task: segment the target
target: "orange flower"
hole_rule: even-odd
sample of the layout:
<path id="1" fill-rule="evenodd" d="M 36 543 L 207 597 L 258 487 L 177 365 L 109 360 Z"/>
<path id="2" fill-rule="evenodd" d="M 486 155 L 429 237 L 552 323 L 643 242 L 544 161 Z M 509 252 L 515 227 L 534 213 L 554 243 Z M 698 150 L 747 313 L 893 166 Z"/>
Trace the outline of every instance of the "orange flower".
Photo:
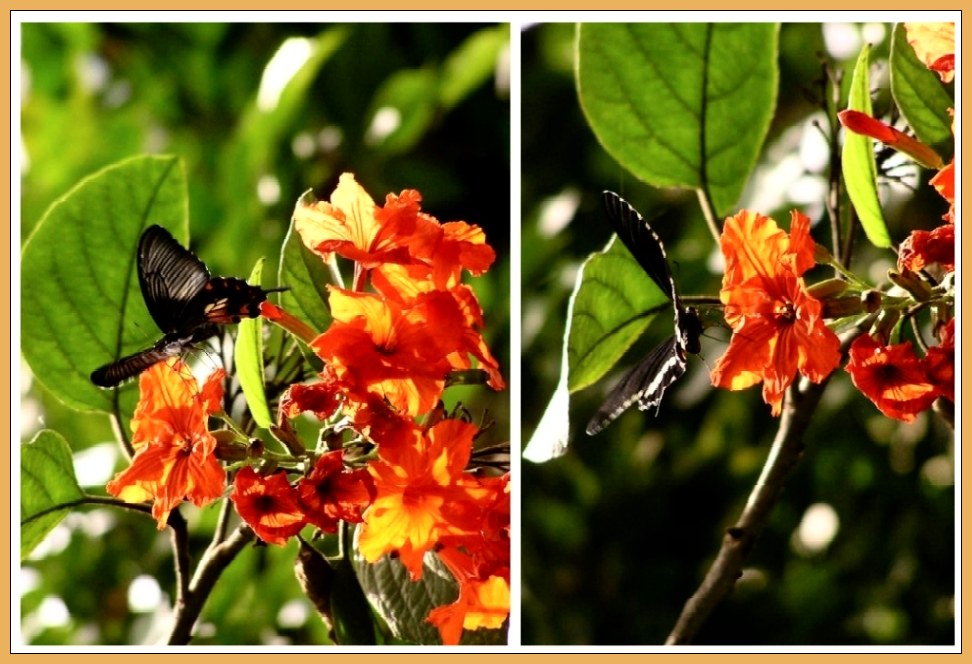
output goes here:
<path id="1" fill-rule="evenodd" d="M 445 290 L 436 290 L 432 281 L 424 277 L 424 268 L 420 266 L 385 265 L 373 272 L 373 283 L 377 290 L 395 302 L 406 305 L 418 298 L 420 294 L 435 292 L 448 293 L 460 308 L 463 316 L 462 338 L 458 350 L 449 355 L 449 365 L 455 369 L 466 369 L 472 366 L 468 358 L 470 354 L 479 360 L 480 367 L 489 374 L 488 384 L 497 391 L 505 389 L 505 383 L 499 370 L 499 365 L 479 331 L 484 325 L 482 310 L 472 288 L 464 284 L 457 284 Z"/>
<path id="2" fill-rule="evenodd" d="M 411 261 L 409 244 L 420 240 L 422 236 L 417 237 L 420 194 L 414 190 L 403 190 L 399 196 L 388 194 L 385 207 L 378 207 L 364 189 L 356 182 L 353 174 L 345 173 L 340 176 L 339 183 L 328 202 L 307 203 L 303 198 L 298 202 L 293 216 L 295 228 L 308 248 L 328 260 L 332 252 L 360 263 L 363 268 L 369 269 L 385 263 L 406 263 Z"/>
<path id="3" fill-rule="evenodd" d="M 910 342 L 884 347 L 869 335 L 863 335 L 855 340 L 849 351 L 850 360 L 845 368 L 850 375 L 855 386 L 886 416 L 907 422 L 913 421 L 918 413 L 929 407 L 938 395 L 938 391 L 929 381 L 923 366 L 914 353 Z"/>
<path id="4" fill-rule="evenodd" d="M 935 175 L 929 182 L 949 204 L 949 209 L 943 217 L 947 223 L 930 231 L 920 230 L 913 231 L 899 247 L 898 256 L 898 268 L 918 271 L 930 264 L 939 263 L 944 271 L 951 272 L 955 270 L 954 219 L 954 160 Z"/>
<path id="5" fill-rule="evenodd" d="M 343 450 L 336 450 L 322 455 L 309 475 L 298 482 L 297 489 L 302 507 L 308 522 L 327 532 L 337 532 L 338 523 L 342 520 L 352 523 L 361 523 L 362 513 L 374 500 L 376 492 L 373 480 L 366 469 L 350 470 L 343 467 Z"/>
<path id="6" fill-rule="evenodd" d="M 954 402 L 955 375 L 954 370 L 954 318 L 941 328 L 939 333 L 940 339 L 940 345 L 929 348 L 923 360 L 924 368 L 929 379 L 941 395 Z"/>
<path id="7" fill-rule="evenodd" d="M 378 496 L 364 515 L 365 523 L 359 538 L 359 550 L 368 562 L 374 562 L 387 553 L 397 551 L 402 562 L 416 580 L 421 577 L 423 556 L 442 535 L 467 533 L 468 524 L 456 524 L 449 520 L 468 513 L 456 511 L 455 506 L 466 497 L 462 482 L 477 427 L 459 420 L 444 420 L 425 432 L 410 423 L 396 435 L 403 439 L 396 444 L 388 446 L 379 441 L 379 459 L 370 464 L 369 469 L 375 480 Z"/>
<path id="8" fill-rule="evenodd" d="M 743 389 L 762 381 L 764 401 L 772 406 L 772 413 L 777 416 L 781 413 L 783 395 L 798 370 L 813 382 L 820 382 L 840 363 L 839 340 L 823 323 L 821 303 L 809 295 L 801 275 L 813 265 L 814 244 L 809 235 L 809 219 L 795 210 L 791 216 L 791 235 L 787 236 L 772 219 L 756 213 L 742 211 L 726 220 L 721 241 L 726 268 L 720 297 L 725 306 L 724 316 L 733 333 L 728 349 L 712 371 L 711 378 L 713 385 L 733 390 Z"/>
<path id="9" fill-rule="evenodd" d="M 140 396 L 132 421 L 134 456 L 129 467 L 114 477 L 105 487 L 109 493 L 127 502 L 153 501 L 152 513 L 160 530 L 165 527 L 169 513 L 187 498 L 200 508 L 220 497 L 225 486 L 225 472 L 214 454 L 216 441 L 207 428 L 208 415 L 221 409 L 223 370 L 218 370 L 209 377 L 201 391 L 189 368 L 179 358 L 172 358 L 148 368 L 139 378 Z"/>
<path id="10" fill-rule="evenodd" d="M 934 263 L 939 263 L 944 271 L 953 272 L 955 268 L 955 248 L 954 225 L 944 224 L 930 231 L 918 230 L 911 233 L 899 247 L 898 256 L 898 263 L 899 269 L 906 269 L 917 272 Z"/>
<path id="11" fill-rule="evenodd" d="M 414 416 L 429 411 L 438 400 L 444 388 L 446 375 L 452 367 L 446 357 L 464 348 L 464 321 L 462 309 L 449 294 L 436 291 L 420 295 L 406 307 L 377 295 L 330 288 L 330 305 L 333 321 L 329 329 L 312 342 L 311 346 L 333 369 L 338 379 L 348 388 L 351 398 L 365 402 L 369 393 L 383 396 L 400 412 Z"/>
<path id="12" fill-rule="evenodd" d="M 440 225 L 435 218 L 422 213 L 418 221 L 423 231 L 422 241 L 413 243 L 412 253 L 420 262 L 405 266 L 388 263 L 378 267 L 377 271 L 382 273 L 381 284 L 375 283 L 379 291 L 391 297 L 406 299 L 409 293 L 451 289 L 460 283 L 462 270 L 466 270 L 475 276 L 484 275 L 495 259 L 495 252 L 486 242 L 485 234 L 480 227 L 460 221 L 449 222 Z"/>
<path id="13" fill-rule="evenodd" d="M 954 23 L 941 22 L 937 23 L 904 23 L 908 42 L 914 49 L 919 59 L 930 69 L 938 73 L 942 81 L 946 83 L 951 82 L 954 76 L 955 52 L 955 30 Z"/>
<path id="14" fill-rule="evenodd" d="M 290 484 L 285 472 L 279 471 L 265 478 L 257 474 L 252 467 L 246 466 L 237 473 L 230 498 L 233 502 L 239 515 L 253 530 L 257 536 L 265 542 L 282 546 L 286 544 L 289 538 L 299 532 L 306 522 L 306 518 L 300 506 L 298 494 Z"/>
<path id="15" fill-rule="evenodd" d="M 321 375 L 325 380 L 308 385 L 302 384 L 291 384 L 280 399 L 279 413 L 281 418 L 293 418 L 304 412 L 310 411 L 319 419 L 323 420 L 328 418 L 336 412 L 340 402 L 340 394 L 333 373 L 327 367 Z"/>

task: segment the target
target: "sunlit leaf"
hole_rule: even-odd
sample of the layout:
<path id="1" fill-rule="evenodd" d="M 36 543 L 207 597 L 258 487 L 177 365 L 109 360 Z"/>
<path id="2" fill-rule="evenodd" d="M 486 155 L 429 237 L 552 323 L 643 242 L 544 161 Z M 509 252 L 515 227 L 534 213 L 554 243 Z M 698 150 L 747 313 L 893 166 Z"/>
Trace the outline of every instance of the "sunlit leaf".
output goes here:
<path id="1" fill-rule="evenodd" d="M 615 236 L 605 249 L 588 259 L 578 277 L 580 282 L 569 318 L 567 334 L 567 350 L 569 366 L 568 390 L 575 392 L 599 380 L 621 357 L 628 348 L 639 338 L 659 310 L 670 311 L 670 302 L 623 245 Z"/>
<path id="2" fill-rule="evenodd" d="M 71 504 L 84 496 L 75 476 L 70 448 L 62 436 L 54 431 L 45 430 L 38 433 L 31 442 L 21 445 L 20 491 L 21 559 L 25 558 L 63 518 L 71 508 Z"/>
<path id="3" fill-rule="evenodd" d="M 432 553 L 425 555 L 422 577 L 419 581 L 412 581 L 406 567 L 396 558 L 385 556 L 370 565 L 357 553 L 355 557 L 354 564 L 362 588 L 372 607 L 386 623 L 395 637 L 412 643 L 426 645 L 439 645 L 441 641 L 438 630 L 424 619 L 433 608 L 454 603 L 458 597 L 458 586 L 449 571 Z M 505 630 L 464 630 L 460 644 L 501 645 L 506 643 Z"/>
<path id="4" fill-rule="evenodd" d="M 234 348 L 234 360 L 239 381 L 251 413 L 258 426 L 268 429 L 272 421 L 264 387 L 263 354 L 263 319 L 259 316 L 255 318 L 247 318 L 240 321 L 237 339 Z M 254 266 L 249 278 L 249 284 L 261 285 L 263 259 Z"/>
<path id="5" fill-rule="evenodd" d="M 117 406 L 118 391 L 97 389 L 89 380 L 90 373 L 99 366 L 154 344 L 161 334 L 146 309 L 139 287 L 136 269 L 138 240 L 143 230 L 154 223 L 167 228 L 181 243 L 187 238 L 187 197 L 183 166 L 175 156 L 153 156 L 132 158 L 90 176 L 52 205 L 23 247 L 21 271 L 22 305 L 22 352 L 38 380 L 66 405 L 83 410 L 110 410 Z M 121 390 L 133 390 L 132 383 Z"/>
<path id="6" fill-rule="evenodd" d="M 881 207 L 877 189 L 877 170 L 873 142 L 869 137 L 851 132 L 845 131 L 842 153 L 842 170 L 848 194 L 869 240 L 877 247 L 891 247 L 891 241 Z M 848 108 L 872 115 L 869 83 L 868 66 L 869 46 L 864 46 L 856 63 L 849 91 Z"/>
<path id="7" fill-rule="evenodd" d="M 288 289 L 280 294 L 280 305 L 292 314 L 307 322 L 316 330 L 323 331 L 329 323 L 330 315 L 327 306 L 327 297 L 326 284 L 331 282 L 330 276 L 321 258 L 305 247 L 299 235 L 291 224 L 284 242 L 280 260 L 278 283 Z"/>

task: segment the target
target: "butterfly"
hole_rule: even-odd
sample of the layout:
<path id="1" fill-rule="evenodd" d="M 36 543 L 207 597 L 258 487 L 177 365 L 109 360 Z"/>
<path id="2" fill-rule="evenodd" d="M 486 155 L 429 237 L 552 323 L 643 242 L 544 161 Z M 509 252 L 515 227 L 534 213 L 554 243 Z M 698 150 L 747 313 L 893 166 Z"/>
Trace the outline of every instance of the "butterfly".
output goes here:
<path id="1" fill-rule="evenodd" d="M 243 318 L 252 318 L 259 315 L 260 305 L 274 289 L 265 290 L 237 278 L 211 277 L 206 265 L 190 251 L 179 244 L 166 229 L 154 224 L 142 233 L 138 244 L 137 266 L 140 289 L 150 314 L 164 336 L 153 346 L 98 368 L 89 377 L 99 387 L 110 388 L 140 373 L 155 363 L 184 353 L 200 342 L 217 335 L 219 325 L 237 323 Z"/>
<path id="2" fill-rule="evenodd" d="M 608 217 L 618 236 L 648 275 L 672 302 L 674 311 L 674 333 L 655 348 L 619 382 L 587 425 L 587 435 L 596 435 L 637 401 L 640 411 L 660 406 L 665 390 L 685 373 L 688 353 L 697 354 L 701 351 L 700 335 L 704 329 L 696 308 L 684 306 L 678 295 L 662 242 L 641 215 L 628 203 L 614 192 L 603 191 L 602 202 Z"/>

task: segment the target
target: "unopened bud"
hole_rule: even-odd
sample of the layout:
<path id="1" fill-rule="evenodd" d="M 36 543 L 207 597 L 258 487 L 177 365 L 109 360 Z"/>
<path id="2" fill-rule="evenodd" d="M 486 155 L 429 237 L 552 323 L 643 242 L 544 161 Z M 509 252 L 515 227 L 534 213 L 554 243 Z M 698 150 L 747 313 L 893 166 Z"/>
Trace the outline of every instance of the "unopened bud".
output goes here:
<path id="1" fill-rule="evenodd" d="M 818 300 L 826 300 L 835 298 L 846 290 L 848 285 L 845 280 L 838 278 L 832 278 L 814 284 L 808 288 L 809 295 Z"/>
<path id="2" fill-rule="evenodd" d="M 827 319 L 837 319 L 858 314 L 865 313 L 866 309 L 861 298 L 855 295 L 847 295 L 847 296 L 831 298 L 823 301 L 823 316 Z"/>
<path id="3" fill-rule="evenodd" d="M 827 248 L 822 245 L 815 243 L 814 246 L 814 261 L 819 264 L 829 264 L 833 262 L 833 257 Z"/>
<path id="4" fill-rule="evenodd" d="M 861 293 L 860 297 L 865 311 L 872 313 L 879 309 L 883 300 L 883 296 L 881 292 L 875 289 L 870 289 Z"/>
<path id="5" fill-rule="evenodd" d="M 931 298 L 932 294 L 932 287 L 926 282 L 916 273 L 906 269 L 899 272 L 894 270 L 889 270 L 888 277 L 893 283 L 906 291 L 914 297 L 916 301 L 923 302 Z"/>

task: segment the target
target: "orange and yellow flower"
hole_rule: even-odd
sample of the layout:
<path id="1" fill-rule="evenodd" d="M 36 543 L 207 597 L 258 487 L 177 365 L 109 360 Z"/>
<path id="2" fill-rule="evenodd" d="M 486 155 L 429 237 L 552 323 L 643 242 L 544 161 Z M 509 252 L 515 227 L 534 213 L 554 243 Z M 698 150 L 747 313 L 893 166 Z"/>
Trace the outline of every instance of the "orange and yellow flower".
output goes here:
<path id="1" fill-rule="evenodd" d="M 919 59 L 931 70 L 937 73 L 943 82 L 947 83 L 952 81 L 954 77 L 955 55 L 955 23 L 945 22 L 929 23 L 904 23 L 908 43 L 912 45 Z"/>
<path id="2" fill-rule="evenodd" d="M 311 346 L 320 357 L 328 363 L 354 400 L 365 401 L 369 393 L 385 397 L 399 412 L 414 416 L 427 412 L 436 404 L 444 389 L 446 376 L 453 367 L 448 356 L 465 349 L 463 312 L 453 297 L 446 293 L 437 291 L 421 294 L 405 306 L 377 295 L 331 288 L 329 300 L 333 321 L 329 329 L 312 342 Z"/>
<path id="3" fill-rule="evenodd" d="M 369 563 L 378 560 L 382 555 L 396 551 L 414 579 L 421 578 L 423 556 L 444 535 L 466 533 L 468 528 L 466 520 L 469 514 L 458 507 L 467 497 L 463 484 L 464 470 L 469 459 L 476 427 L 462 420 L 443 420 L 424 432 L 416 424 L 396 433 L 398 440 L 391 445 L 379 440 L 379 458 L 368 466 L 377 487 L 377 498 L 365 514 L 365 523 L 359 538 L 359 550 Z"/>
<path id="4" fill-rule="evenodd" d="M 172 358 L 148 368 L 139 378 L 140 396 L 132 421 L 134 456 L 129 467 L 114 477 L 106 486 L 109 493 L 127 502 L 153 501 L 152 513 L 160 529 L 165 527 L 169 513 L 186 498 L 201 508 L 220 497 L 225 486 L 225 472 L 215 456 L 216 440 L 208 431 L 207 421 L 210 414 L 221 410 L 223 370 L 219 370 L 210 375 L 201 390 L 188 367 L 179 358 Z"/>
<path id="5" fill-rule="evenodd" d="M 725 318 L 733 333 L 728 349 L 712 370 L 712 385 L 738 391 L 763 381 L 763 396 L 775 416 L 781 413 L 783 395 L 798 371 L 814 382 L 820 382 L 840 363 L 839 340 L 824 324 L 821 303 L 809 294 L 801 275 L 814 264 L 814 244 L 809 235 L 809 219 L 795 210 L 791 216 L 791 232 L 789 236 L 770 218 L 752 212 L 742 211 L 726 220 L 721 241 L 726 267 L 720 298 L 725 305 Z"/>
<path id="6" fill-rule="evenodd" d="M 387 263 L 407 263 L 412 261 L 409 245 L 414 243 L 429 242 L 418 223 L 421 197 L 416 190 L 403 190 L 400 195 L 388 194 L 385 207 L 379 207 L 349 172 L 339 177 L 339 183 L 328 202 L 321 201 L 310 204 L 301 198 L 294 212 L 294 226 L 306 246 L 328 260 L 332 252 L 359 263 L 366 270 Z"/>

